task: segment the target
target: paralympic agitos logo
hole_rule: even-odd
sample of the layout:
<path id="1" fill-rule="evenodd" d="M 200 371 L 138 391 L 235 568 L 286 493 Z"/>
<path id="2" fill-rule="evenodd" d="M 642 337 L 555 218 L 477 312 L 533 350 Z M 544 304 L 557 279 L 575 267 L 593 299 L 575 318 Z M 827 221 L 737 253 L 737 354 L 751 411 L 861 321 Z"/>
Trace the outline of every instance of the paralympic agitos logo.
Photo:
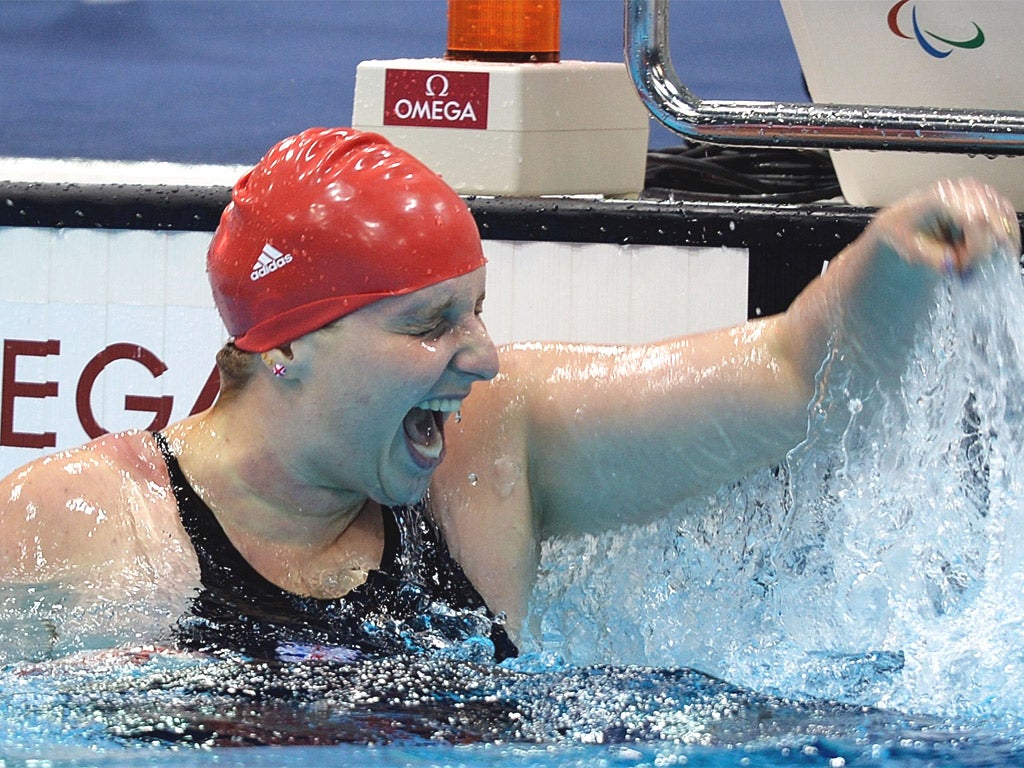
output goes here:
<path id="1" fill-rule="evenodd" d="M 973 37 L 958 40 L 942 36 L 928 29 L 924 29 L 919 22 L 917 5 L 912 5 L 910 11 L 911 30 L 913 34 L 908 34 L 905 30 L 905 12 L 904 23 L 900 22 L 901 10 L 911 0 L 898 0 L 889 10 L 887 16 L 888 27 L 896 36 L 910 40 L 915 40 L 925 52 L 936 58 L 944 58 L 950 55 L 955 48 L 964 49 L 977 49 L 985 43 L 985 34 L 976 22 L 971 21 L 975 30 Z"/>

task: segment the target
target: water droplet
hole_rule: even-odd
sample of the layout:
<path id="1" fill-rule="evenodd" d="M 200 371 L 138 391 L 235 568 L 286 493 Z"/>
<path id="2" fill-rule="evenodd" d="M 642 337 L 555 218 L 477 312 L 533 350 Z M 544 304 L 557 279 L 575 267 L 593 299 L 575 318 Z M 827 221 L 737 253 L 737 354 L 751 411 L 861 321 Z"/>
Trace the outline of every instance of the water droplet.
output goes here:
<path id="1" fill-rule="evenodd" d="M 455 412 L 454 419 L 456 423 L 460 423 L 462 419 L 461 412 L 461 410 L 459 410 Z"/>
<path id="2" fill-rule="evenodd" d="M 476 473 L 469 473 L 467 478 L 471 486 L 477 486 L 479 482 L 479 479 Z"/>

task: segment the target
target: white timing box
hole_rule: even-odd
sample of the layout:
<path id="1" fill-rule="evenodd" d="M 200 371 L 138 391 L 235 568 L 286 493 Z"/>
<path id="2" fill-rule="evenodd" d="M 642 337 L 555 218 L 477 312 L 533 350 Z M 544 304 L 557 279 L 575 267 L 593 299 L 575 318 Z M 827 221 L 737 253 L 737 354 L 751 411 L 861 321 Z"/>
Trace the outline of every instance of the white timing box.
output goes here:
<path id="1" fill-rule="evenodd" d="M 636 93 L 624 64 L 607 62 L 505 63 L 435 59 L 401 59 L 385 61 L 366 61 L 358 64 L 353 113 L 353 127 L 380 133 L 424 162 L 462 194 L 522 196 L 592 194 L 633 197 L 643 189 L 650 117 Z"/>

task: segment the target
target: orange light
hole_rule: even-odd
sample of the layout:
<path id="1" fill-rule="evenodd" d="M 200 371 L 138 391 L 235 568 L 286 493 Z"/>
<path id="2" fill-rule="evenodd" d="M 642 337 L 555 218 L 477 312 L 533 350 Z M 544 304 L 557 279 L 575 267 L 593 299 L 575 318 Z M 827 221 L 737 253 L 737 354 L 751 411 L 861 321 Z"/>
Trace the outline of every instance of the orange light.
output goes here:
<path id="1" fill-rule="evenodd" d="M 560 52 L 560 0 L 448 0 L 448 37 L 446 59 L 514 62 L 558 62 Z"/>

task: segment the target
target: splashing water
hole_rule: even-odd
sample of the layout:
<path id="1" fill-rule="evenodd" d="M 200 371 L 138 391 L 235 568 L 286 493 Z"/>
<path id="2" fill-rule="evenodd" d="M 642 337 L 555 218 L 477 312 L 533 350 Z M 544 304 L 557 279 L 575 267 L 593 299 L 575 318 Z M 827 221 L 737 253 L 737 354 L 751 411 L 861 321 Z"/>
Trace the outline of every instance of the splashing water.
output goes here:
<path id="1" fill-rule="evenodd" d="M 1024 298 L 1019 271 L 1010 259 L 999 258 L 965 279 L 943 283 L 930 326 L 918 343 L 898 394 L 885 396 L 876 389 L 859 399 L 844 394 L 841 358 L 827 367 L 830 397 L 811 408 L 808 438 L 777 469 L 761 471 L 708 497 L 683 504 L 670 519 L 638 529 L 547 544 L 531 617 L 538 646 L 566 654 L 574 663 L 622 663 L 695 667 L 750 688 L 793 696 L 815 696 L 952 717 L 1024 717 L 1024 525 L 1024 361 Z"/>

